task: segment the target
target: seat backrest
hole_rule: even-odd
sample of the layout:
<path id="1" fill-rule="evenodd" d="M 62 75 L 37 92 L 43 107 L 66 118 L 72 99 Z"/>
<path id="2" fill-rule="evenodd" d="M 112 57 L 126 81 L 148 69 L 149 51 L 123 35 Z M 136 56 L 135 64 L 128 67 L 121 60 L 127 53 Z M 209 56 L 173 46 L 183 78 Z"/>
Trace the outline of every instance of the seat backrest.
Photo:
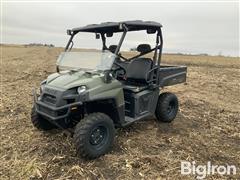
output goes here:
<path id="1" fill-rule="evenodd" d="M 109 48 L 110 52 L 115 53 L 116 49 L 117 49 L 117 45 L 110 45 Z"/>
<path id="2" fill-rule="evenodd" d="M 144 53 L 151 51 L 151 46 L 148 44 L 140 44 L 139 46 L 138 44 L 137 51 L 141 53 L 141 54 Z"/>
<path id="3" fill-rule="evenodd" d="M 149 58 L 138 58 L 133 60 L 132 60 L 128 66 L 126 74 L 126 78 L 128 82 L 145 83 L 147 83 L 148 77 L 147 75 L 150 70 L 151 70 L 153 63 L 153 61 Z"/>

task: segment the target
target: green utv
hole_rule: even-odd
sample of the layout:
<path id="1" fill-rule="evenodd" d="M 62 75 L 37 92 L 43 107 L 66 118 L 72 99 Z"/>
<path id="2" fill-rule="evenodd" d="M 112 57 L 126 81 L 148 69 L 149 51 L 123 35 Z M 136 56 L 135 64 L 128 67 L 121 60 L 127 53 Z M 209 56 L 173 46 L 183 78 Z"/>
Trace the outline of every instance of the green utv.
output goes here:
<path id="1" fill-rule="evenodd" d="M 187 68 L 183 66 L 178 67 L 174 66 L 160 66 L 163 45 L 163 41 L 161 29 L 162 25 L 156 22 L 136 20 L 138 21 L 113 22 L 109 22 L 98 24 L 93 24 L 66 31 L 70 38 L 65 48 L 65 52 L 61 53 L 57 61 L 57 72 L 51 75 L 41 83 L 40 90 L 40 95 L 33 91 L 34 103 L 31 114 L 31 120 L 34 126 L 41 130 L 48 130 L 56 128 L 66 129 L 72 133 L 77 152 L 81 157 L 89 159 L 96 158 L 106 153 L 110 150 L 114 140 L 115 134 L 115 128 L 123 127 L 141 119 L 154 115 L 158 121 L 165 122 L 171 122 L 175 118 L 178 111 L 178 100 L 175 94 L 169 93 L 160 93 L 160 89 L 165 86 L 175 85 L 186 81 L 186 76 Z M 150 44 L 138 44 L 134 57 L 129 58 L 125 57 L 120 53 L 120 49 L 127 33 L 135 31 L 143 31 L 154 36 L 154 41 L 155 47 L 151 48 Z M 73 38 L 80 32 L 94 33 L 96 39 L 101 39 L 102 49 L 101 51 L 90 49 L 86 50 L 80 49 L 72 49 L 73 45 Z M 106 40 L 116 34 L 120 34 L 120 38 L 117 45 L 106 45 Z"/>

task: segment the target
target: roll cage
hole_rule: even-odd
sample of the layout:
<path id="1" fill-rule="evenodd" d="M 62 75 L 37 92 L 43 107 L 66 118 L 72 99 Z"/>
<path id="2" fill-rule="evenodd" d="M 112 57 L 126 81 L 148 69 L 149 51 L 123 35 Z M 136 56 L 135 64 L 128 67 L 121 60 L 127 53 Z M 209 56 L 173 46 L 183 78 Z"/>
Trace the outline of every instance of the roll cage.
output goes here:
<path id="1" fill-rule="evenodd" d="M 108 37 L 112 37 L 113 33 L 117 33 L 122 32 L 122 35 L 119 41 L 116 49 L 114 53 L 115 54 L 120 57 L 126 60 L 132 60 L 140 57 L 141 56 L 145 55 L 154 51 L 153 62 L 154 66 L 153 67 L 149 72 L 149 73 L 156 72 L 156 79 L 152 79 L 151 82 L 155 82 L 159 87 L 159 72 L 161 60 L 163 44 L 163 40 L 161 28 L 163 26 L 159 23 L 150 21 L 142 21 L 138 20 L 136 21 L 114 22 L 107 22 L 99 24 L 93 24 L 78 28 L 74 28 L 71 30 L 67 30 L 67 34 L 71 36 L 65 48 L 65 51 L 71 50 L 71 49 L 73 45 L 73 38 L 76 34 L 80 32 L 84 32 L 95 33 L 98 40 L 101 36 L 102 44 L 102 50 L 109 50 L 106 45 L 106 38 Z M 155 43 L 156 43 L 155 47 L 145 52 L 143 52 L 135 56 L 128 59 L 122 56 L 119 52 L 126 35 L 128 31 L 139 31 L 142 30 L 146 30 L 148 34 L 156 34 L 156 39 Z"/>

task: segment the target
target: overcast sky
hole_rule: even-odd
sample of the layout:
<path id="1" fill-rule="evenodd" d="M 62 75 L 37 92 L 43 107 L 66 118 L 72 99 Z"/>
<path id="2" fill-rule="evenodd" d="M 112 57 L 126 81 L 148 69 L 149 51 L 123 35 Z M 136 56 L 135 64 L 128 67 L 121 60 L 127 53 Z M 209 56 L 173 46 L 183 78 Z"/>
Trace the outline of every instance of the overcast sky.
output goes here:
<path id="1" fill-rule="evenodd" d="M 155 21 L 159 22 L 163 25 L 164 45 L 164 52 L 201 53 L 218 54 L 235 56 L 239 56 L 239 3 L 235 2 L 221 2 L 217 3 L 212 2 L 196 3 L 198 2 L 186 3 L 181 2 L 163 3 L 110 3 L 59 3 L 8 3 L 4 2 L 2 14 L 3 22 L 3 43 L 19 43 L 23 44 L 30 43 L 51 43 L 57 46 L 65 46 L 68 38 L 66 34 L 66 29 L 107 21 L 142 20 Z M 141 36 L 130 36 L 127 45 L 129 49 L 134 43 L 143 41 Z M 80 41 L 83 46 L 90 46 L 92 41 L 89 41 L 86 34 L 82 34 Z"/>

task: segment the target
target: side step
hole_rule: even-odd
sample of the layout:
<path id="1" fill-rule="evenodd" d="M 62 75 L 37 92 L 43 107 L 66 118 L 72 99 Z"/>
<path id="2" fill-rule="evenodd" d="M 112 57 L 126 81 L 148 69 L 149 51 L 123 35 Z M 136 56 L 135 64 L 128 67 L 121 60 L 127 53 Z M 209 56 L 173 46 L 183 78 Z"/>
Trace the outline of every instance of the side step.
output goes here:
<path id="1" fill-rule="evenodd" d="M 132 118 L 128 116 L 125 116 L 125 123 L 122 125 L 125 126 L 130 125 L 132 123 L 139 120 L 143 119 L 147 117 L 151 116 L 153 115 L 149 112 L 147 112 L 142 115 L 135 118 Z"/>

